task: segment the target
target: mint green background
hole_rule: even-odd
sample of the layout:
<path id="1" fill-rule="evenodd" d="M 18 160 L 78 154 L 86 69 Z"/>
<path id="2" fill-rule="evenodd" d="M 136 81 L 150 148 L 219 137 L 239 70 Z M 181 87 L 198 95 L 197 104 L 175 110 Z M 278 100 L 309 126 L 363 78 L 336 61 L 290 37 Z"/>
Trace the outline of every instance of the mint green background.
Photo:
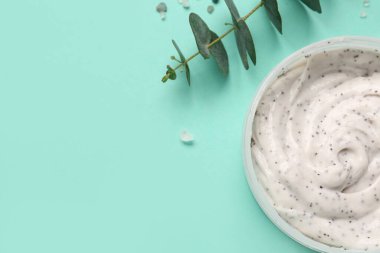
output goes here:
<path id="1" fill-rule="evenodd" d="M 161 22 L 155 10 L 158 1 L 102 0 L 1 0 L 0 5 L 0 253 L 16 253 L 151 252 L 180 253 L 269 252 L 312 252 L 285 236 L 265 217 L 252 196 L 244 176 L 242 157 L 242 132 L 247 109 L 261 81 L 278 62 L 296 50 L 315 41 L 339 35 L 355 35 L 380 36 L 380 1 L 372 0 L 370 8 L 362 8 L 362 0 L 323 0 L 323 15 L 310 12 L 294 0 L 279 0 L 280 8 L 283 18 L 283 36 L 279 35 L 268 21 L 262 8 L 248 22 L 254 36 L 259 64 L 248 71 L 243 70 L 232 35 L 224 40 L 230 59 L 230 75 L 226 79 L 221 75 L 211 60 L 205 62 L 199 57 L 191 62 L 192 76 L 192 88 L 187 86 L 182 75 L 177 81 L 163 85 L 160 80 L 170 56 L 175 53 L 170 41 L 174 37 L 187 56 L 196 49 L 187 21 L 188 12 L 174 0 L 167 0 L 169 10 L 166 22 Z M 211 16 L 206 11 L 206 6 L 212 1 L 191 1 L 191 10 L 200 14 L 218 34 L 227 28 L 222 24 L 230 18 L 222 1 Z M 195 137 L 195 145 L 189 146 L 184 145 L 178 140 L 181 129 L 188 129 Z M 256 5 L 257 1 L 237 2 L 241 13 Z M 359 19 L 361 8 L 368 12 L 368 19 Z"/>

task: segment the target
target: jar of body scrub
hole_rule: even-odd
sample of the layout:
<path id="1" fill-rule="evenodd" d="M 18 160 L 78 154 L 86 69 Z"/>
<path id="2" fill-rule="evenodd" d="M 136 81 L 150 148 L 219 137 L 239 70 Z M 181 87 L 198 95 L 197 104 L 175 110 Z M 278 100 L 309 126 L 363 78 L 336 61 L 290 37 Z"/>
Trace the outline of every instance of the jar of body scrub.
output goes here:
<path id="1" fill-rule="evenodd" d="M 380 52 L 380 39 L 364 37 L 338 37 L 313 44 L 294 53 L 275 67 L 262 83 L 260 89 L 251 104 L 246 122 L 243 144 L 244 158 L 247 180 L 257 201 L 267 216 L 279 229 L 298 242 L 314 250 L 331 253 L 346 252 L 380 252 Z"/>

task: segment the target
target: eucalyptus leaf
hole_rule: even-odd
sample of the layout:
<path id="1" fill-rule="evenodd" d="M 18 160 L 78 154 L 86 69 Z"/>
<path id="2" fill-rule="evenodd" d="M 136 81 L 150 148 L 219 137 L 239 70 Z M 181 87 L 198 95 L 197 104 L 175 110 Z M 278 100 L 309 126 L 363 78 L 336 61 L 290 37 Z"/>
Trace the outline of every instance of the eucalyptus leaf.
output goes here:
<path id="1" fill-rule="evenodd" d="M 237 21 L 240 17 L 240 16 L 235 4 L 234 4 L 233 0 L 225 0 L 225 2 L 231 14 L 232 18 L 234 22 L 238 22 Z"/>
<path id="2" fill-rule="evenodd" d="M 245 40 L 243 34 L 237 29 L 234 30 L 234 31 L 236 43 L 238 48 L 238 51 L 244 67 L 245 69 L 249 69 L 249 67 L 246 50 Z"/>
<path id="3" fill-rule="evenodd" d="M 209 58 L 210 54 L 208 47 L 208 45 L 211 40 L 211 33 L 207 25 L 197 14 L 193 13 L 192 12 L 189 16 L 189 22 L 196 41 L 197 46 L 199 51 L 204 58 Z"/>
<path id="4" fill-rule="evenodd" d="M 172 80 L 175 80 L 176 78 L 176 74 L 175 70 L 168 65 L 167 64 L 167 69 L 168 69 L 166 73 L 167 75 L 168 73 L 168 78 Z"/>
<path id="5" fill-rule="evenodd" d="M 191 83 L 190 80 L 190 70 L 188 64 L 186 63 L 185 65 L 186 77 L 189 87 Z"/>
<path id="6" fill-rule="evenodd" d="M 240 18 L 240 16 L 238 11 L 233 1 L 234 0 L 225 0 L 225 2 L 230 12 L 233 23 L 233 24 L 236 28 L 234 31 L 236 43 L 237 45 L 239 54 L 243 64 L 244 68 L 247 69 L 249 68 L 247 56 L 246 52 L 246 48 L 244 36 L 239 30 L 240 28 L 238 22 Z"/>
<path id="7" fill-rule="evenodd" d="M 312 10 L 317 12 L 320 13 L 322 12 L 321 5 L 320 6 L 320 1 L 318 0 L 299 0 L 301 1 L 308 7 Z"/>
<path id="8" fill-rule="evenodd" d="M 221 40 L 220 40 L 211 47 L 209 49 L 211 54 L 215 59 L 217 63 L 218 66 L 223 73 L 227 75 L 229 71 L 229 62 L 227 53 L 225 48 Z M 214 40 L 218 39 L 218 35 L 212 31 L 210 31 L 211 33 L 211 40 L 214 41 Z"/>
<path id="9" fill-rule="evenodd" d="M 233 1 L 234 0 L 224 0 L 231 14 L 232 19 L 233 23 L 236 28 L 234 31 L 236 42 L 238 49 L 244 68 L 247 69 L 249 68 L 247 53 L 254 64 L 256 64 L 256 56 L 255 49 L 251 33 L 245 21 L 241 19 L 238 11 Z"/>
<path id="10" fill-rule="evenodd" d="M 187 81 L 190 87 L 190 70 L 188 65 L 186 61 L 186 59 L 179 48 L 177 44 L 173 39 L 172 42 L 176 50 L 177 51 L 180 58 L 181 63 L 183 63 L 185 67 L 186 77 Z"/>
<path id="11" fill-rule="evenodd" d="M 267 12 L 268 16 L 272 23 L 281 34 L 282 34 L 282 21 L 281 16 L 278 10 L 278 7 L 277 0 L 264 0 L 264 6 Z"/>
<path id="12" fill-rule="evenodd" d="M 254 65 L 256 65 L 256 57 L 255 48 L 252 36 L 250 31 L 245 21 L 244 20 L 240 20 L 238 23 L 238 32 L 243 35 L 245 43 L 246 50 L 250 58 Z"/>

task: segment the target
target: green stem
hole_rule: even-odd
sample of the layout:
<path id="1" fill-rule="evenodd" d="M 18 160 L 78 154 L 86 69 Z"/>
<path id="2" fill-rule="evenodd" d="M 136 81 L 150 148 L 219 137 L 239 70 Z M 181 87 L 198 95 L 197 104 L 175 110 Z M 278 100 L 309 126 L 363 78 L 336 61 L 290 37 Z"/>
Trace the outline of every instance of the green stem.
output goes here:
<path id="1" fill-rule="evenodd" d="M 174 68 L 174 70 L 176 70 L 181 67 L 181 66 L 186 64 L 186 63 L 190 61 L 194 58 L 200 54 L 199 50 L 198 52 L 195 53 L 188 58 L 183 62 L 179 64 L 179 65 Z"/>
<path id="2" fill-rule="evenodd" d="M 219 37 L 213 41 L 208 44 L 207 48 L 209 48 L 211 47 L 220 41 L 229 34 L 237 28 L 234 26 L 233 26 Z M 251 11 L 241 18 L 241 20 L 246 20 L 256 11 L 261 7 L 263 6 L 264 2 L 263 0 L 261 2 L 254 7 Z M 198 51 L 192 55 L 183 62 L 178 65 L 173 69 L 176 70 L 183 66 L 201 53 Z M 167 74 L 162 78 L 164 79 L 169 77 L 169 74 Z"/>
<path id="3" fill-rule="evenodd" d="M 244 21 L 248 19 L 254 12 L 264 5 L 264 1 L 260 1 L 260 3 L 254 7 L 251 11 L 242 18 Z"/>

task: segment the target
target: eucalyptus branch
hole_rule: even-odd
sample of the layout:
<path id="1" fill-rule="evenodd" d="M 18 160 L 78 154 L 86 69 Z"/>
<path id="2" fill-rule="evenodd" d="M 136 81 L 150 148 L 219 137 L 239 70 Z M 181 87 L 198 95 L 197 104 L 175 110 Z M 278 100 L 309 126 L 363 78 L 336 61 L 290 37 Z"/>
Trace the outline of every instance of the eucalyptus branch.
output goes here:
<path id="1" fill-rule="evenodd" d="M 264 1 L 262 1 L 257 5 L 243 17 L 242 18 L 244 21 L 248 19 L 252 14 L 262 6 L 264 5 Z"/>
<path id="2" fill-rule="evenodd" d="M 174 68 L 167 64 L 167 71 L 162 79 L 163 83 L 170 79 L 176 79 L 176 70 L 182 67 L 185 67 L 187 80 L 190 86 L 190 70 L 188 64 L 190 61 L 199 55 L 201 55 L 206 59 L 210 57 L 210 55 L 214 57 L 220 69 L 227 75 L 229 67 L 228 60 L 228 56 L 221 40 L 235 30 L 236 41 L 243 64 L 246 69 L 249 69 L 247 54 L 255 66 L 256 62 L 256 54 L 252 36 L 245 21 L 255 12 L 261 7 L 264 6 L 267 12 L 269 18 L 278 31 L 282 34 L 282 20 L 278 8 L 277 0 L 262 0 L 251 10 L 244 16 L 240 17 L 237 9 L 232 0 L 225 0 L 233 21 L 232 27 L 219 37 L 214 32 L 208 28 L 207 24 L 197 15 L 194 13 L 190 13 L 189 20 L 199 50 L 186 59 L 173 39 L 172 42 L 180 57 L 180 61 L 173 57 L 171 58 L 180 63 Z M 321 14 L 321 9 L 319 0 L 301 0 L 307 7 Z"/>
<path id="3" fill-rule="evenodd" d="M 232 26 L 231 28 L 224 33 L 219 37 L 207 45 L 207 48 L 209 48 L 216 44 L 216 43 L 220 41 L 225 37 L 236 29 L 238 28 L 236 26 Z M 172 69 L 175 71 L 186 64 L 201 53 L 198 51 L 192 55 L 183 62 L 182 62 L 179 64 L 174 68 Z M 261 2 L 255 6 L 252 10 L 243 17 L 242 16 L 241 20 L 246 20 L 257 10 L 261 7 L 262 7 L 264 3 L 263 1 L 259 1 Z M 170 73 L 166 73 L 166 74 L 162 79 L 163 82 L 167 81 L 169 79 Z"/>

